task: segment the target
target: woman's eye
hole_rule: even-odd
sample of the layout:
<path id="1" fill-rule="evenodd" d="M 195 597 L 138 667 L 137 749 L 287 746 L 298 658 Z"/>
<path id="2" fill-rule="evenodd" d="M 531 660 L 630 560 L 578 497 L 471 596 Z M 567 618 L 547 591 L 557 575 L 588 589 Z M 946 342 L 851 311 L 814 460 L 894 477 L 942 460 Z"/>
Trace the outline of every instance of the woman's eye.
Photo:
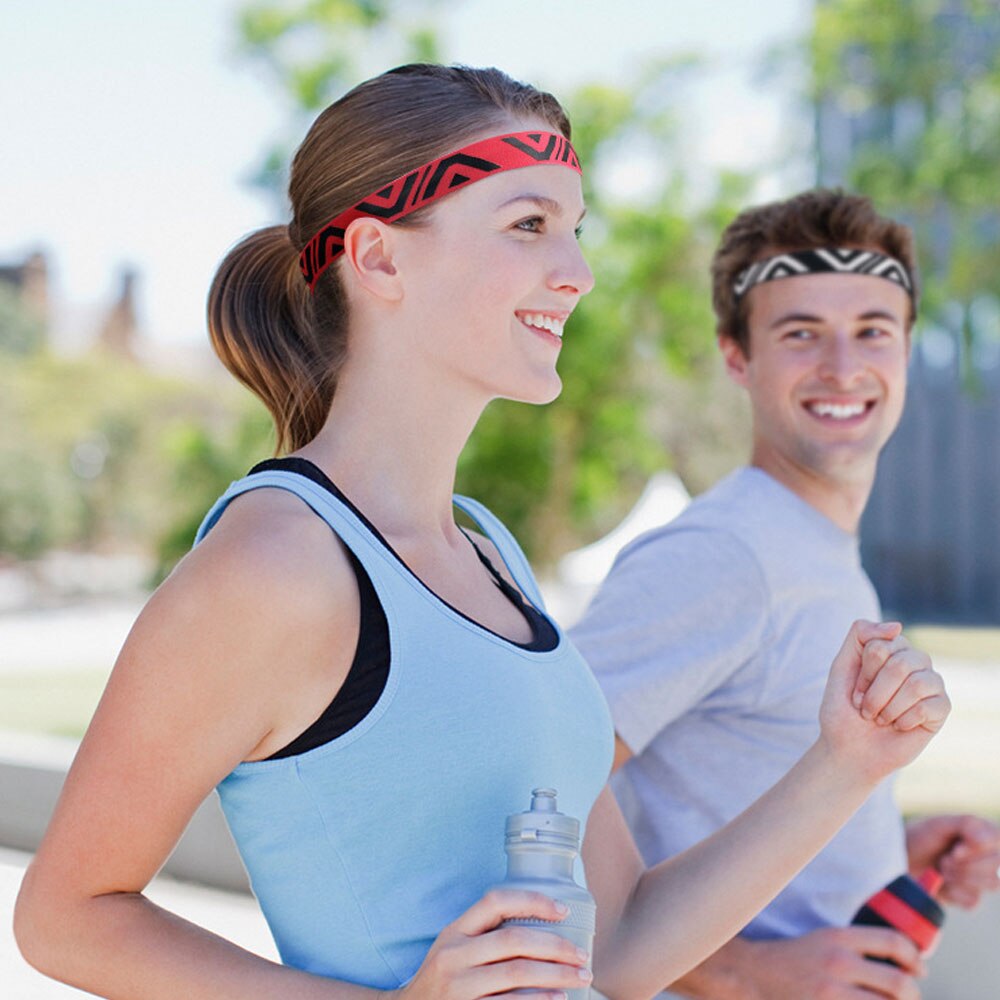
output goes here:
<path id="1" fill-rule="evenodd" d="M 575 237 L 577 240 L 581 239 L 583 232 L 584 228 L 581 224 L 575 228 L 574 233 Z"/>
<path id="2" fill-rule="evenodd" d="M 515 224 L 515 228 L 530 232 L 540 232 L 544 223 L 544 218 L 537 216 L 526 219 L 520 221 Z"/>

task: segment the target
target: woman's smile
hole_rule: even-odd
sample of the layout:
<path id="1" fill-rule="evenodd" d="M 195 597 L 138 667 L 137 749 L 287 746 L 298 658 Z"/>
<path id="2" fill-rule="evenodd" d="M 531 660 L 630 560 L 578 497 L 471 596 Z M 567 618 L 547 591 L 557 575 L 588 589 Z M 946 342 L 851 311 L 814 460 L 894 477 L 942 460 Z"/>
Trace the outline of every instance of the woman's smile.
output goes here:
<path id="1" fill-rule="evenodd" d="M 569 315 L 569 311 L 550 312 L 518 310 L 515 314 L 520 322 L 539 335 L 544 340 L 556 346 L 561 346 L 563 334 L 564 325 Z"/>

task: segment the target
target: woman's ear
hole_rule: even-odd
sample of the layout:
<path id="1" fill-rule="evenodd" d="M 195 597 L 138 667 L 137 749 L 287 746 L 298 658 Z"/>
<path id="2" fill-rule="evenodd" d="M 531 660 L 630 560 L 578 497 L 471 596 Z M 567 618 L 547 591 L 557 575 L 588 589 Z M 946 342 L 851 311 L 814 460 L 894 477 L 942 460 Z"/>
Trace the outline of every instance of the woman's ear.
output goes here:
<path id="1" fill-rule="evenodd" d="M 376 219 L 365 217 L 352 221 L 346 228 L 344 238 L 344 261 L 354 274 L 355 283 L 374 296 L 388 302 L 396 302 L 402 298 L 402 284 L 394 259 L 396 234 L 390 226 Z"/>

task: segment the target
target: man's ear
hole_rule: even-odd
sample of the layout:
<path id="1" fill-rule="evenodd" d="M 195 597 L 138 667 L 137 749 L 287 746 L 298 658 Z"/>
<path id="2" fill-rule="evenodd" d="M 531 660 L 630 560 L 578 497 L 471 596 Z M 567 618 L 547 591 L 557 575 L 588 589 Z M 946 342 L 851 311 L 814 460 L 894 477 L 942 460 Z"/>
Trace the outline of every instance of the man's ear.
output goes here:
<path id="1" fill-rule="evenodd" d="M 376 297 L 389 302 L 398 302 L 402 297 L 402 286 L 394 258 L 396 234 L 390 226 L 376 219 L 365 217 L 352 221 L 346 228 L 344 238 L 344 261 L 353 273 L 356 284 Z"/>
<path id="2" fill-rule="evenodd" d="M 743 387 L 747 386 L 747 371 L 749 360 L 742 346 L 732 337 L 724 331 L 718 331 L 717 336 L 717 342 L 723 357 L 727 375 L 737 384 Z"/>

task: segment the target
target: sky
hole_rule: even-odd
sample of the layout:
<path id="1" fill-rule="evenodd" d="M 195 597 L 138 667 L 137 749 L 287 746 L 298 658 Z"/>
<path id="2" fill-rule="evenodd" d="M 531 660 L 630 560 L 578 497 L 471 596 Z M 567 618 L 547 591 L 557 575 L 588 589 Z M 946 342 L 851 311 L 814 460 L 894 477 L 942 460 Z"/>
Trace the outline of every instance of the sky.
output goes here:
<path id="1" fill-rule="evenodd" d="M 247 183 L 264 150 L 287 133 L 290 106 L 262 69 L 239 55 L 234 16 L 242 0 L 93 0 L 5 0 L 0 6 L 0 265 L 19 262 L 27 252 L 41 247 L 49 256 L 55 296 L 64 313 L 81 312 L 115 296 L 122 267 L 138 269 L 138 310 L 143 333 L 162 346 L 204 341 L 204 299 L 216 264 L 229 246 L 250 230 L 280 220 L 275 204 Z M 745 168 L 768 164 L 786 138 L 790 107 L 777 89 L 758 86 L 751 69 L 765 47 L 804 34 L 811 18 L 810 0 L 615 0 L 611 3 L 576 0 L 452 0 L 441 5 L 440 29 L 447 61 L 494 66 L 563 95 L 583 81 L 627 82 L 644 59 L 688 52 L 703 53 L 712 69 L 706 80 L 683 95 L 692 163 Z M 397 62 L 389 52 L 376 72 Z"/>

